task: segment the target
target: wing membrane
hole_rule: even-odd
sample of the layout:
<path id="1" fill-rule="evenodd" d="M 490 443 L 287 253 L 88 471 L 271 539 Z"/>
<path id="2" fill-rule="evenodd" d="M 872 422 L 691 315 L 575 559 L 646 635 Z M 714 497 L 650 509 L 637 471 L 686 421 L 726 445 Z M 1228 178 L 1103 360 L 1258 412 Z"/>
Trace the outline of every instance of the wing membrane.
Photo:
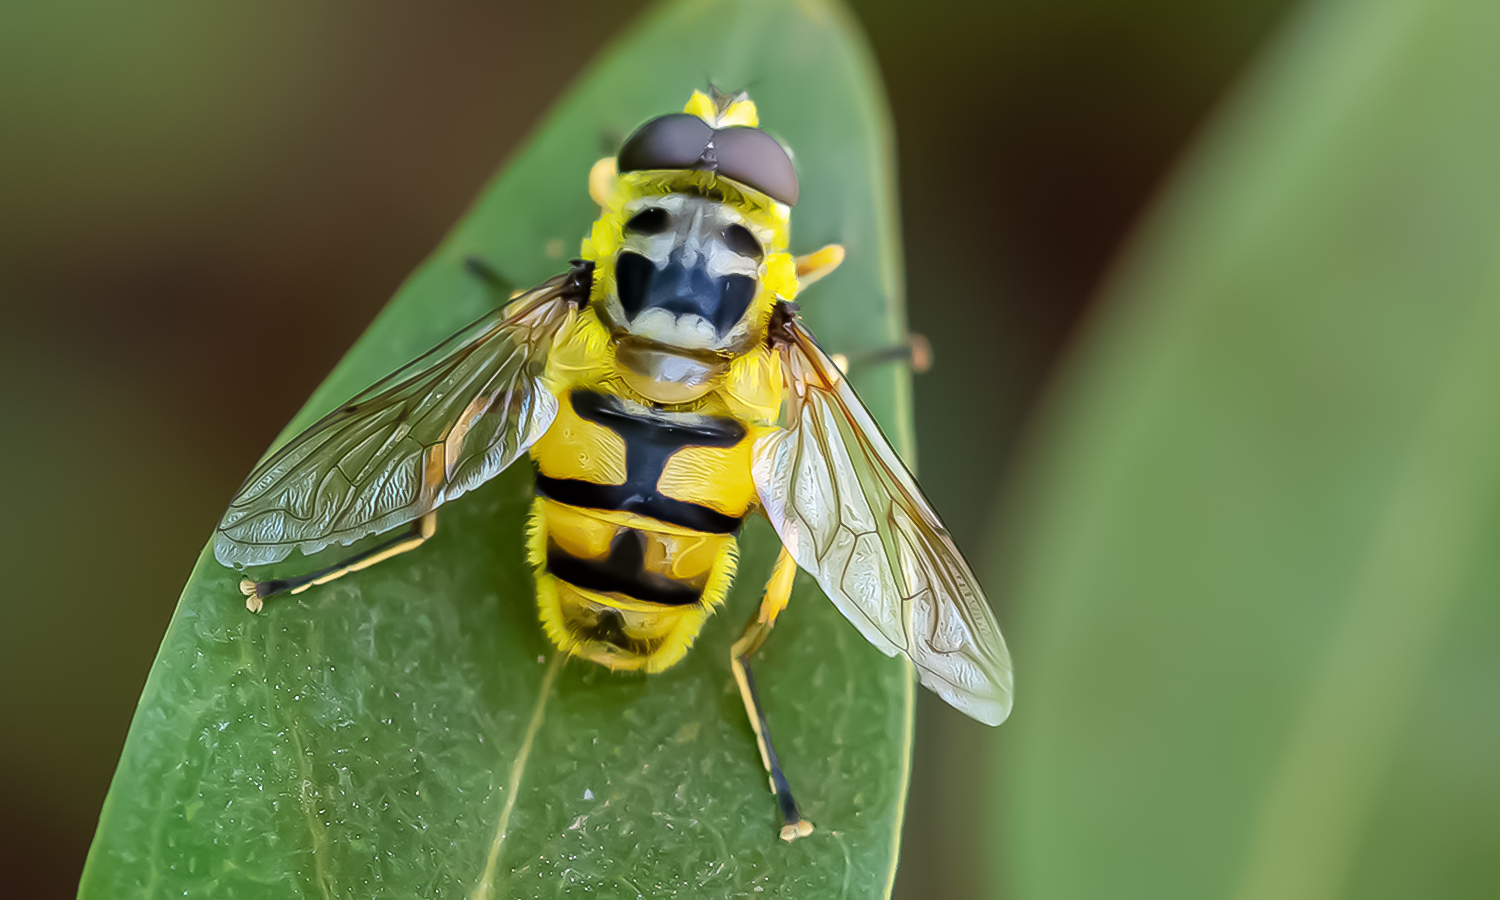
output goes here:
<path id="1" fill-rule="evenodd" d="M 795 319 L 786 327 L 791 339 L 782 349 L 789 396 L 786 426 L 758 440 L 754 449 L 754 478 L 764 510 L 797 564 L 814 575 L 829 598 L 870 642 L 887 654 L 905 653 L 915 663 L 923 684 L 964 713 L 992 725 L 1004 720 L 1011 708 L 1012 680 L 1009 654 L 977 580 L 916 483 L 838 369 Z"/>
<path id="2" fill-rule="evenodd" d="M 346 544 L 415 519 L 495 476 L 522 454 L 546 430 L 556 415 L 556 400 L 540 383 L 541 370 L 552 338 L 571 311 L 576 282 L 566 274 L 553 279 L 472 324 L 421 357 L 367 389 L 287 443 L 251 473 L 220 522 L 215 538 L 215 556 L 224 565 L 261 565 L 284 560 L 294 548 L 310 554 L 336 543 Z"/>

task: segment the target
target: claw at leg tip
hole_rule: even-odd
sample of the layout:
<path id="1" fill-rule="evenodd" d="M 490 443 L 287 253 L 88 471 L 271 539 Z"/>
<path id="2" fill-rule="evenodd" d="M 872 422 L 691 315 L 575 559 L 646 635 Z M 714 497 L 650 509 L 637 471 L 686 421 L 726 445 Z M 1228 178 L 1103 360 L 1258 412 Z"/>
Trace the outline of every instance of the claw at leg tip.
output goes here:
<path id="1" fill-rule="evenodd" d="M 263 607 L 263 600 L 258 595 L 257 584 L 253 579 L 245 578 L 239 583 L 239 589 L 246 598 L 246 608 L 253 613 L 259 613 Z"/>
<path id="2" fill-rule="evenodd" d="M 780 840 L 790 843 L 799 838 L 809 836 L 814 830 L 813 824 L 805 819 L 800 819 L 796 822 L 783 825 L 780 832 Z"/>
<path id="3" fill-rule="evenodd" d="M 924 335 L 917 333 L 911 333 L 908 337 L 911 355 L 911 369 L 917 374 L 923 374 L 931 369 L 933 358 L 931 344 Z"/>

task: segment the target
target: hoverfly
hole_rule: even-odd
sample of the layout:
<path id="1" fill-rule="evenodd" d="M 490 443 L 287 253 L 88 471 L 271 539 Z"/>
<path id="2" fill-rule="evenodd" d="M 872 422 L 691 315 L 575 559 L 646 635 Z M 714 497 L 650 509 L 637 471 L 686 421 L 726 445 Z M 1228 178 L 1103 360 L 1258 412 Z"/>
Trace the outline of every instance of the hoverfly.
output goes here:
<path id="1" fill-rule="evenodd" d="M 789 841 L 810 833 L 777 761 L 748 663 L 788 602 L 797 566 L 807 571 L 861 634 L 887 655 L 907 654 L 927 686 L 964 713 L 993 726 L 1008 716 L 1012 673 L 1003 640 L 970 567 L 836 364 L 800 323 L 792 299 L 844 259 L 837 244 L 798 258 L 788 252 L 790 214 L 798 199 L 799 180 L 788 152 L 763 129 L 748 95 L 695 92 L 683 112 L 650 119 L 590 172 L 590 193 L 602 211 L 571 270 L 527 291 L 352 399 L 282 446 L 250 475 L 216 529 L 215 555 L 227 567 L 261 566 L 405 526 L 402 532 L 336 565 L 297 577 L 240 583 L 252 613 L 273 595 L 303 591 L 417 547 L 434 534 L 436 510 L 530 454 L 536 473 L 528 547 L 542 626 L 560 651 L 617 670 L 661 671 L 680 661 L 723 598 L 735 574 L 738 532 L 749 513 L 766 515 L 783 544 L 758 612 L 733 647 L 730 662 L 784 821 L 779 835 Z"/>

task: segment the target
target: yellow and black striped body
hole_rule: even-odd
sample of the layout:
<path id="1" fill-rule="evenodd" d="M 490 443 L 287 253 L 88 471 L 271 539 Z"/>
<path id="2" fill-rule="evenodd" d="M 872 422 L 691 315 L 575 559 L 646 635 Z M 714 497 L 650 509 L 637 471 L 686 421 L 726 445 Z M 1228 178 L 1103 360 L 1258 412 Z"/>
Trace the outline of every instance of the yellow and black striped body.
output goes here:
<path id="1" fill-rule="evenodd" d="M 561 650 L 618 670 L 662 671 L 681 659 L 730 586 L 736 568 L 738 528 L 759 502 L 751 472 L 754 442 L 777 427 L 785 390 L 780 355 L 769 348 L 767 336 L 772 310 L 798 293 L 797 263 L 788 250 L 790 203 L 795 202 L 795 177 L 788 156 L 767 136 L 757 152 L 728 156 L 783 172 L 790 194 L 776 197 L 717 173 L 713 139 L 720 131 L 682 130 L 683 117 L 668 117 L 661 132 L 631 138 L 620 159 L 602 159 L 590 174 L 590 194 L 602 209 L 579 254 L 592 266 L 590 302 L 560 328 L 548 353 L 543 381 L 559 407 L 554 422 L 530 450 L 538 474 L 528 550 L 537 577 L 539 609 L 547 634 Z M 742 140 L 759 123 L 753 103 L 741 95 L 723 102 L 696 91 L 685 112 Z M 683 140 L 715 165 L 682 167 L 654 157 L 675 154 Z"/>
<path id="2" fill-rule="evenodd" d="M 681 659 L 731 583 L 736 566 L 738 530 L 757 501 L 751 471 L 752 442 L 771 426 L 781 395 L 775 356 L 759 350 L 742 356 L 726 369 L 717 387 L 691 403 L 662 406 L 635 392 L 613 367 L 613 346 L 591 311 L 584 310 L 575 326 L 564 330 L 550 357 L 547 376 L 559 401 L 556 421 L 530 451 L 537 471 L 529 550 L 537 578 L 540 613 L 547 632 L 560 649 L 615 669 L 661 671 Z"/>

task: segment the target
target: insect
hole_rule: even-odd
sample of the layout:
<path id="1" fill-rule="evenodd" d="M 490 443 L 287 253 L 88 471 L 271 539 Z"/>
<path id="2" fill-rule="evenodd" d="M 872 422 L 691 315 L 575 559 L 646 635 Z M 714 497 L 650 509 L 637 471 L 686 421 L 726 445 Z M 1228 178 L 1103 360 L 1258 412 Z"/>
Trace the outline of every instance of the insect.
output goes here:
<path id="1" fill-rule="evenodd" d="M 783 544 L 760 606 L 731 650 L 731 665 L 782 817 L 781 838 L 790 841 L 810 833 L 775 754 L 749 663 L 788 602 L 796 569 L 806 570 L 864 637 L 886 654 L 910 656 L 924 684 L 970 717 L 996 725 L 1010 712 L 1011 678 L 1008 652 L 976 579 L 927 501 L 836 365 L 801 324 L 791 300 L 844 259 L 837 244 L 798 258 L 788 251 L 790 215 L 800 188 L 788 151 L 763 129 L 748 95 L 694 92 L 684 111 L 647 121 L 590 172 L 590 194 L 602 210 L 571 270 L 531 289 L 353 398 L 288 442 L 251 473 L 216 529 L 215 557 L 227 567 L 259 566 L 401 528 L 401 532 L 335 565 L 297 577 L 240 583 L 252 613 L 273 595 L 303 591 L 417 547 L 434 534 L 437 509 L 496 475 L 529 451 L 536 473 L 528 547 L 542 626 L 560 651 L 618 670 L 658 672 L 678 663 L 724 597 L 735 574 L 738 531 L 750 513 L 766 515 Z"/>

